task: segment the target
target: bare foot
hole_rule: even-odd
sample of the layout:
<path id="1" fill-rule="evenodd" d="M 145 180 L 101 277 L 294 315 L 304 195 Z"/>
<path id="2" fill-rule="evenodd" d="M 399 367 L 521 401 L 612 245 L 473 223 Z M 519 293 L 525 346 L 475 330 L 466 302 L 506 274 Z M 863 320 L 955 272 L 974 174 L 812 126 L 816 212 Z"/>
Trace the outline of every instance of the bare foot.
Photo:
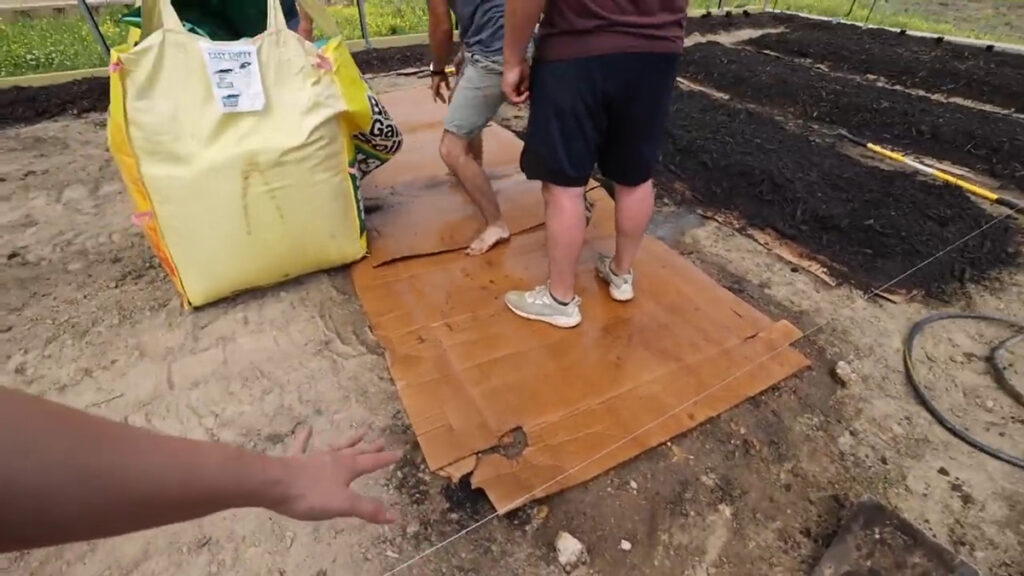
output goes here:
<path id="1" fill-rule="evenodd" d="M 497 244 L 510 238 L 510 233 L 506 224 L 502 222 L 496 224 L 490 225 L 476 238 L 466 250 L 466 254 L 472 256 L 481 255 L 489 250 Z"/>

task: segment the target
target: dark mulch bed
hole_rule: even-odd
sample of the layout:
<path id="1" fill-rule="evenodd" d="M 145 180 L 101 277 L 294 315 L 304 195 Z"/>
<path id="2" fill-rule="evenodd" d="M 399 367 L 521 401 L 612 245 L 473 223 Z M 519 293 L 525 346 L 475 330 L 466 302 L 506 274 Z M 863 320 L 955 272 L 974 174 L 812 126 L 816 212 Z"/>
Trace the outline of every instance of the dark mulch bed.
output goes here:
<path id="1" fill-rule="evenodd" d="M 995 219 L 955 187 L 918 179 L 912 174 L 865 165 L 825 143 L 819 143 L 788 129 L 775 118 L 722 102 L 702 93 L 676 91 L 661 162 L 680 178 L 703 204 L 738 213 L 753 227 L 771 229 L 842 268 L 833 270 L 836 275 L 864 290 L 879 288 Z M 1005 219 L 993 225 L 912 274 L 896 282 L 893 289 L 922 290 L 930 296 L 944 296 L 965 283 L 982 279 L 995 271 L 1017 263 L 1019 232 L 1011 219 Z"/>
<path id="2" fill-rule="evenodd" d="M 828 65 L 832 69 L 850 73 L 875 75 L 897 85 L 974 100 L 1024 113 L 1024 56 L 999 52 L 988 52 L 983 49 L 905 35 L 881 29 L 862 29 L 854 26 L 817 22 L 806 22 L 789 27 L 789 32 L 764 35 L 746 42 L 751 46 Z"/>
<path id="3" fill-rule="evenodd" d="M 109 82 L 107 78 L 90 78 L 56 85 L 40 87 L 17 87 L 0 90 L 0 129 L 14 125 L 31 124 L 65 115 L 79 115 L 88 113 L 106 111 L 109 105 Z"/>
<path id="4" fill-rule="evenodd" d="M 990 112 L 951 102 L 945 102 L 817 70 L 792 61 L 740 48 L 732 48 L 716 43 L 703 43 L 684 51 L 680 71 L 683 76 L 751 103 L 774 108 L 806 119 L 839 126 L 881 145 L 896 147 L 948 161 L 988 174 L 1024 190 L 1024 121 L 1006 115 Z"/>
<path id="5" fill-rule="evenodd" d="M 377 48 L 355 52 L 352 55 L 362 74 L 375 74 L 411 68 L 419 68 L 426 69 L 430 63 L 430 53 L 428 45 L 416 45 L 412 46 L 389 48 Z M 457 44 L 455 50 L 459 50 Z"/>

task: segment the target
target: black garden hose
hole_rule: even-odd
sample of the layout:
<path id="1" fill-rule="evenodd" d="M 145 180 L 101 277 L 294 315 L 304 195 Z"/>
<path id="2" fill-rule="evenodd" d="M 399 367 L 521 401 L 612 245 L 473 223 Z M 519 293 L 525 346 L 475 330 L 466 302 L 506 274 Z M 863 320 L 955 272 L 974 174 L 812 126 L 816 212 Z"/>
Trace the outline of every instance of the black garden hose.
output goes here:
<path id="1" fill-rule="evenodd" d="M 1024 393 L 1010 382 L 1002 366 L 1002 357 L 1009 346 L 1024 340 L 1024 322 L 998 316 L 970 313 L 947 313 L 943 312 L 929 315 L 915 323 L 911 328 L 904 341 L 903 357 L 908 382 L 926 409 L 936 421 L 952 434 L 972 447 L 988 455 L 1018 468 L 1024 469 L 1024 458 L 1006 453 L 981 442 L 947 418 L 931 400 L 920 384 L 914 371 L 913 354 L 915 341 L 926 326 L 937 322 L 953 319 L 965 319 L 980 320 L 1004 324 L 1021 330 L 1022 332 L 1003 341 L 993 348 L 988 360 L 999 384 L 1019 403 L 1024 406 Z"/>

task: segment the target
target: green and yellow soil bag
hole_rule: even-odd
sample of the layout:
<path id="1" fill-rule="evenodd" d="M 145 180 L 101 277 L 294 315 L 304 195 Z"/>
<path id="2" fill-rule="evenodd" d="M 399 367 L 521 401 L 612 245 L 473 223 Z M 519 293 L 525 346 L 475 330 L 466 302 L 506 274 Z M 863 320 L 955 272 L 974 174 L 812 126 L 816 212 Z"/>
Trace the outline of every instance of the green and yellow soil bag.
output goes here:
<path id="1" fill-rule="evenodd" d="M 109 146 L 137 211 L 133 219 L 142 229 L 187 306 L 200 306 L 251 288 L 274 284 L 300 275 L 357 261 L 368 252 L 359 188 L 361 178 L 390 159 L 400 149 L 402 140 L 398 129 L 366 85 L 332 21 L 316 22 L 333 37 L 320 49 L 287 30 L 278 0 L 267 1 L 267 32 L 250 39 L 228 42 L 212 41 L 186 31 L 169 0 L 143 1 L 143 24 L 139 43 L 114 50 L 111 55 L 111 102 L 108 127 Z M 325 13 L 321 6 L 302 0 L 314 18 Z"/>

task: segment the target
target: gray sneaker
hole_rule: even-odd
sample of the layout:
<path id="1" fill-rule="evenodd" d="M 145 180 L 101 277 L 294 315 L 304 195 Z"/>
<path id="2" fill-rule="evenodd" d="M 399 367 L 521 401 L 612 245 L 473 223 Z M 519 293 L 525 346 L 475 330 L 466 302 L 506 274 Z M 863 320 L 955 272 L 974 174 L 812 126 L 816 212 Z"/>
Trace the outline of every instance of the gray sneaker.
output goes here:
<path id="1" fill-rule="evenodd" d="M 511 291 L 505 294 L 505 303 L 511 311 L 523 318 L 540 321 L 562 328 L 571 328 L 577 326 L 583 320 L 579 308 L 581 300 L 577 295 L 567 304 L 563 305 L 556 302 L 550 293 L 548 286 L 546 284 L 529 291 Z"/>
<path id="2" fill-rule="evenodd" d="M 634 299 L 633 280 L 633 274 L 631 269 L 629 273 L 620 276 L 613 272 L 611 267 L 612 257 L 605 255 L 599 255 L 596 270 L 598 276 L 608 284 L 609 289 L 609 293 L 612 299 L 621 302 L 626 302 Z"/>

